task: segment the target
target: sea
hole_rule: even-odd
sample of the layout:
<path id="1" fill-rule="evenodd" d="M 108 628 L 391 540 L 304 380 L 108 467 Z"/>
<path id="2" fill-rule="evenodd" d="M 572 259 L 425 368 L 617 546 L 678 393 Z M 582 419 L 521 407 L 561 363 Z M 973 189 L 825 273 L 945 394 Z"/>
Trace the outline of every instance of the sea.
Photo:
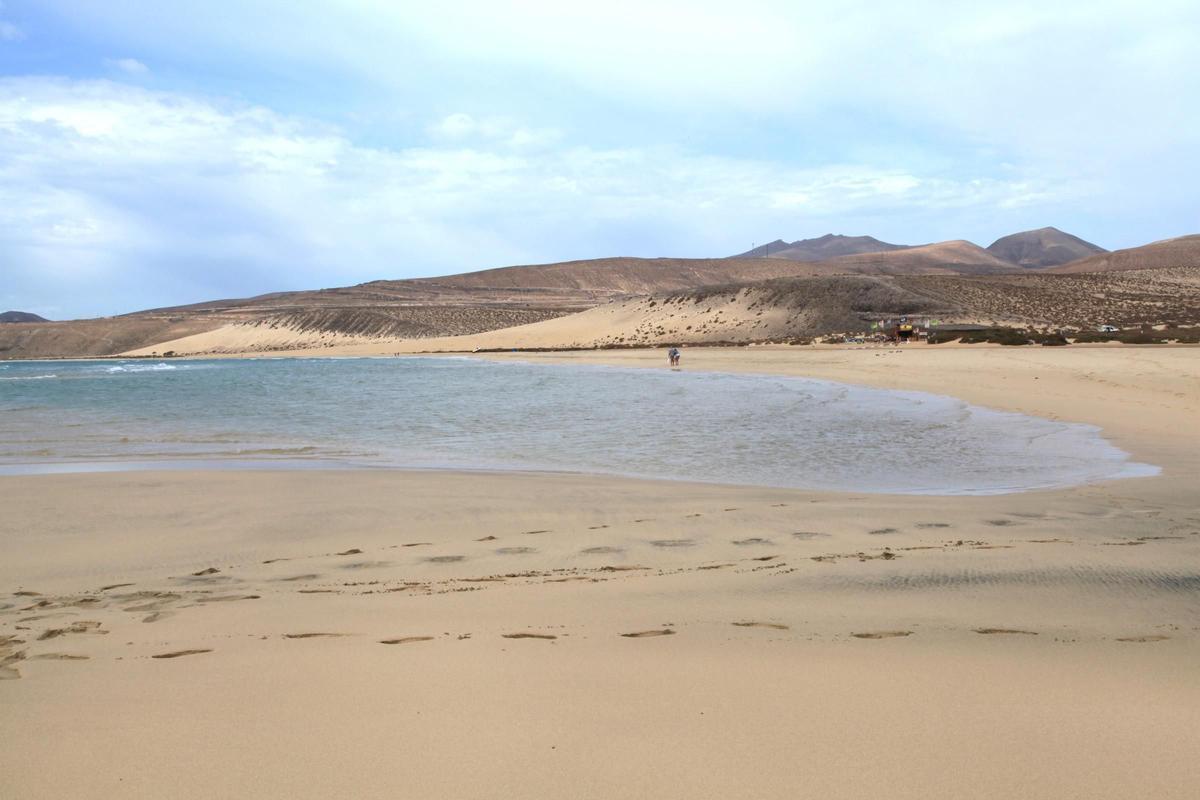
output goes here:
<path id="1" fill-rule="evenodd" d="M 492 470 L 578 473 L 851 492 L 941 495 L 983 495 L 1056 488 L 1157 473 L 1107 441 L 1098 428 L 977 407 L 948 396 L 854 386 L 806 378 L 576 365 L 554 365 L 448 357 L 276 358 L 216 360 L 30 361 L 0 363 L 0 474 L 18 474 L 137 469 L 320 468 Z"/>

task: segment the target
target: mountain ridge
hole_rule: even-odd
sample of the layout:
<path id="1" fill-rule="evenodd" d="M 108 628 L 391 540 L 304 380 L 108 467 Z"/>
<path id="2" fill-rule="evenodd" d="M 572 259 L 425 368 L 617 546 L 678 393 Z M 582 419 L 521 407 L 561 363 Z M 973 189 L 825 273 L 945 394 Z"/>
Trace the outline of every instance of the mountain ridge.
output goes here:
<path id="1" fill-rule="evenodd" d="M 882 241 L 870 236 L 851 236 L 829 233 L 819 237 L 797 240 L 789 243 L 779 239 L 730 258 L 768 257 L 800 261 L 821 261 L 841 256 L 906 249 L 909 245 L 898 245 Z"/>
<path id="2" fill-rule="evenodd" d="M 1200 265 L 1200 234 L 1192 234 L 1158 241 L 1132 248 L 1127 248 L 1095 255 L 1045 270 L 1050 273 L 1061 274 L 1170 268 L 1195 266 Z"/>

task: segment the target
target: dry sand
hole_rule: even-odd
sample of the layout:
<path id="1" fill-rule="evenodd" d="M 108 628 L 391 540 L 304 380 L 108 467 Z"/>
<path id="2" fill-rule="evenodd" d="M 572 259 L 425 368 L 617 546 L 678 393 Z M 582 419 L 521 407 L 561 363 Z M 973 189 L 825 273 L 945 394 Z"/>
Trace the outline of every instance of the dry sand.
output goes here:
<path id="1" fill-rule="evenodd" d="M 1020 495 L 946 498 L 850 495 L 561 475 L 327 471 L 91 474 L 0 478 L 0 721 L 0 797 L 227 797 L 1068 798 L 1193 797 L 1200 782 L 1200 505 L 1194 484 L 1200 449 L 1200 350 L 1191 348 L 946 349 L 915 347 L 902 350 L 792 349 L 684 350 L 684 368 L 780 372 L 950 393 L 978 403 L 1096 424 L 1137 458 L 1163 465 L 1162 476 Z M 520 357 L 658 366 L 666 357 L 657 351 Z"/>

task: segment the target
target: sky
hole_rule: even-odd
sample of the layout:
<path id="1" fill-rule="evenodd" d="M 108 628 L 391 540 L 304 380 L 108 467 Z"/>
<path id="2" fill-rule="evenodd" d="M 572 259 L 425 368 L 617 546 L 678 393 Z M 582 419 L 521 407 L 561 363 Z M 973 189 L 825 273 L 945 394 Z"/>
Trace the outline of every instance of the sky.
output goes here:
<path id="1" fill-rule="evenodd" d="M 57 319 L 98 316 L 211 299 L 609 255 L 700 257 L 727 256 L 780 237 L 789 241 L 833 232 L 911 244 L 962 238 L 984 245 L 1009 232 L 1052 225 L 1114 250 L 1200 230 L 1200 2 L 1167 0 L 877 2 L 607 0 L 603 3 L 482 0 L 308 2 L 304 0 L 0 0 L 0 306 Z"/>

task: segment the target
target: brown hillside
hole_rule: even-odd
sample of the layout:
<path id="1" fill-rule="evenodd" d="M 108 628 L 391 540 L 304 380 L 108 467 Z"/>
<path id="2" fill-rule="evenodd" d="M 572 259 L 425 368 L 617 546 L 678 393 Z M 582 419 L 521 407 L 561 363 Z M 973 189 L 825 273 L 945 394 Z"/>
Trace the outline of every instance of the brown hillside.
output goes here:
<path id="1" fill-rule="evenodd" d="M 841 256 L 821 263 L 844 272 L 889 275 L 916 274 L 998 274 L 1015 272 L 1017 268 L 1012 264 L 1000 259 L 973 243 L 961 239 L 885 252 Z"/>
<path id="2" fill-rule="evenodd" d="M 802 261 L 819 261 L 840 256 L 905 249 L 907 245 L 898 245 L 884 242 L 869 236 L 850 236 L 827 234 L 820 237 L 795 241 L 790 243 L 779 240 L 757 247 L 736 257 L 742 258 L 753 257 L 763 257 L 780 258 Z"/>
<path id="3" fill-rule="evenodd" d="M 767 279 L 786 276 L 832 274 L 837 268 L 772 259 L 699 259 L 619 257 L 545 264 L 506 267 L 442 277 L 402 282 L 423 286 L 460 289 L 506 289 L 515 290 L 548 289 L 584 292 L 596 298 L 687 289 L 706 285 Z"/>
<path id="4" fill-rule="evenodd" d="M 905 276 L 894 279 L 898 285 L 942 303 L 955 305 L 974 321 L 1010 325 L 1033 325 L 1041 327 L 1092 328 L 1106 323 L 1122 327 L 1172 324 L 1192 326 L 1200 324 L 1200 267 L 1057 274 L 1044 272 L 967 278 L 952 276 Z"/>
<path id="5" fill-rule="evenodd" d="M 1022 273 L 984 276 L 933 275 L 785 278 L 745 285 L 725 286 L 617 301 L 580 313 L 541 323 L 472 336 L 422 342 L 421 349 L 448 350 L 625 346 L 688 343 L 779 341 L 835 333 L 866 332 L 872 321 L 902 315 L 934 316 L 945 322 L 1024 327 L 1090 329 L 1106 323 L 1124 327 L 1170 324 L 1200 326 L 1200 267 L 1169 270 L 1060 275 Z"/>
<path id="6" fill-rule="evenodd" d="M 1139 247 L 1120 250 L 1084 258 L 1047 271 L 1056 273 L 1069 273 L 1153 269 L 1172 267 L 1189 267 L 1200 266 L 1200 235 L 1190 235 L 1159 241 Z"/>
<path id="7" fill-rule="evenodd" d="M 1028 269 L 1037 269 L 1056 266 L 1094 255 L 1108 252 L 1103 248 L 1053 227 L 1046 227 L 1040 229 L 1021 232 L 1003 237 L 990 244 L 987 251 L 1002 259 Z"/>

